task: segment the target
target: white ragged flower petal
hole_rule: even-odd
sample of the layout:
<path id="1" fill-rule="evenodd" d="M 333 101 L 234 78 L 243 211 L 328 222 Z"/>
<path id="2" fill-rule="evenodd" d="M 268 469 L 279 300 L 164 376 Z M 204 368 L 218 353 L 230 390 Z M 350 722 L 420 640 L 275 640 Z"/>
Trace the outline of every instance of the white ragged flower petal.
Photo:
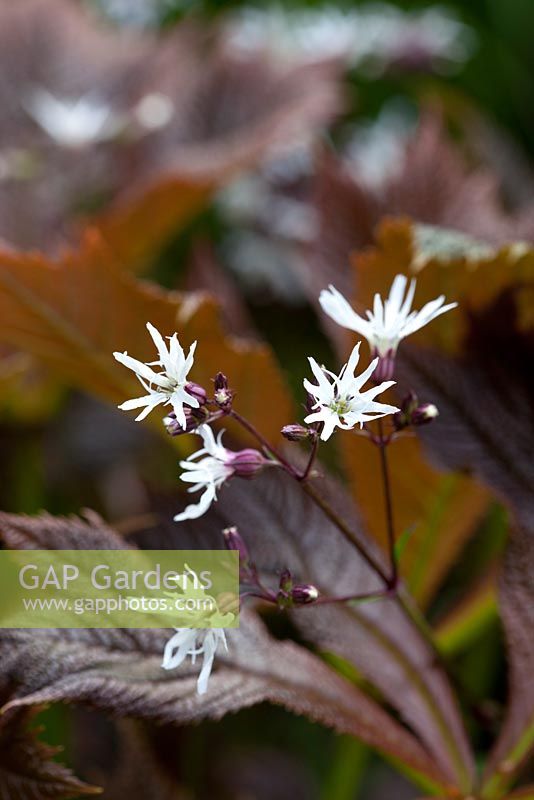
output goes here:
<path id="1" fill-rule="evenodd" d="M 181 665 L 189 655 L 194 664 L 198 656 L 203 656 L 203 661 L 197 682 L 197 691 L 199 695 L 206 693 L 217 649 L 221 646 L 228 650 L 224 629 L 220 628 L 197 629 L 191 628 L 177 628 L 175 634 L 166 644 L 163 657 L 162 667 L 167 670 L 175 669 Z"/>
<path id="2" fill-rule="evenodd" d="M 224 447 L 221 442 L 223 431 L 221 431 L 216 439 L 211 428 L 204 424 L 197 428 L 196 433 L 202 437 L 204 447 L 193 453 L 187 460 L 179 462 L 183 470 L 180 477 L 183 482 L 195 484 L 187 490 L 192 492 L 204 490 L 197 504 L 192 504 L 186 507 L 184 511 L 175 516 L 174 520 L 178 522 L 203 516 L 217 496 L 217 491 L 227 479 L 234 475 L 234 469 L 231 464 L 235 454 Z"/>
<path id="3" fill-rule="evenodd" d="M 175 516 L 174 520 L 178 522 L 202 516 L 217 498 L 217 491 L 227 480 L 234 476 L 245 478 L 254 477 L 265 465 L 274 463 L 262 455 L 259 451 L 248 448 L 240 451 L 231 451 L 224 447 L 222 443 L 223 430 L 215 437 L 209 425 L 203 423 L 194 432 L 202 437 L 204 447 L 194 452 L 187 460 L 179 462 L 183 471 L 180 478 L 183 482 L 194 484 L 186 491 L 191 492 L 203 491 L 198 503 L 187 506 L 185 510 Z"/>
<path id="4" fill-rule="evenodd" d="M 394 356 L 401 340 L 423 327 L 438 316 L 456 307 L 457 303 L 445 304 L 445 297 L 441 296 L 428 303 L 419 311 L 411 311 L 416 287 L 416 278 L 412 279 L 409 284 L 406 276 L 399 274 L 394 279 L 388 297 L 384 302 L 378 293 L 374 298 L 373 309 L 366 312 L 367 319 L 357 314 L 340 292 L 331 285 L 320 293 L 319 301 L 325 313 L 341 326 L 352 330 L 366 338 L 373 353 L 383 358 Z"/>
<path id="5" fill-rule="evenodd" d="M 158 352 L 158 359 L 150 364 L 141 362 L 125 353 L 118 352 L 112 353 L 117 361 L 132 370 L 148 394 L 141 397 L 126 401 L 118 407 L 123 410 L 128 410 L 144 407 L 143 411 L 136 417 L 136 421 L 143 420 L 158 404 L 171 405 L 178 424 L 185 430 L 187 423 L 184 405 L 194 408 L 201 406 L 199 400 L 188 389 L 187 375 L 193 365 L 196 342 L 193 342 L 187 358 L 175 334 L 170 338 L 169 348 L 163 337 L 155 327 L 147 321 L 147 328 Z M 162 371 L 157 371 L 151 367 L 160 367 Z"/>
<path id="6" fill-rule="evenodd" d="M 394 381 L 386 381 L 363 392 L 359 391 L 377 368 L 379 361 L 378 357 L 359 375 L 354 374 L 358 364 L 360 343 L 353 348 L 347 363 L 342 368 L 338 376 L 323 371 L 318 375 L 320 369 L 314 359 L 309 359 L 313 371 L 318 381 L 316 386 L 305 378 L 304 386 L 316 401 L 311 408 L 311 413 L 305 419 L 306 423 L 322 423 L 320 438 L 325 441 L 330 438 L 336 427 L 348 430 L 372 420 L 399 411 L 397 407 L 375 401 L 375 397 L 393 385 Z"/>

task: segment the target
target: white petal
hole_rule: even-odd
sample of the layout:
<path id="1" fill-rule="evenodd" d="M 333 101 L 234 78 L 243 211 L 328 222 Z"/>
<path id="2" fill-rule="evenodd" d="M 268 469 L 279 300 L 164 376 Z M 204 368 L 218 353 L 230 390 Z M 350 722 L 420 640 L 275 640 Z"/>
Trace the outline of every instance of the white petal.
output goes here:
<path id="1" fill-rule="evenodd" d="M 216 491 L 214 485 L 208 485 L 199 500 L 197 504 L 192 504 L 186 507 L 184 511 L 174 517 L 174 521 L 178 522 L 190 519 L 196 519 L 203 515 L 208 509 L 210 507 L 216 496 Z"/>
<path id="2" fill-rule="evenodd" d="M 374 372 L 379 362 L 379 358 L 375 358 L 363 372 L 359 376 L 355 376 L 353 383 L 353 388 L 359 391 L 359 390 L 369 379 Z"/>
<path id="3" fill-rule="evenodd" d="M 194 362 L 194 355 L 197 344 L 196 340 L 191 346 L 188 355 L 178 372 L 177 379 L 182 382 L 186 380 L 188 373 L 192 367 Z"/>
<path id="4" fill-rule="evenodd" d="M 122 353 L 118 352 L 113 353 L 115 359 L 134 372 L 139 376 L 145 379 L 148 383 L 156 385 L 162 388 L 167 389 L 171 387 L 170 381 L 168 379 L 164 374 L 155 372 L 147 365 L 129 356 L 126 352 Z"/>
<path id="5" fill-rule="evenodd" d="M 324 422 L 326 418 L 330 415 L 331 411 L 326 408 L 321 408 L 321 410 L 312 413 L 308 415 L 304 418 L 304 422 L 309 423 L 320 422 Z"/>
<path id="6" fill-rule="evenodd" d="M 357 314 L 342 294 L 331 284 L 328 290 L 321 291 L 319 298 L 319 302 L 324 312 L 334 320 L 339 325 L 350 329 L 367 337 L 368 326 L 368 322 Z"/>
<path id="7" fill-rule="evenodd" d="M 198 408 L 200 404 L 197 398 L 187 392 L 185 388 L 180 386 L 174 390 L 171 396 L 171 402 L 174 403 L 186 404 L 194 408 Z"/>
<path id="8" fill-rule="evenodd" d="M 311 357 L 308 357 L 308 360 L 313 373 L 318 382 L 318 388 L 322 391 L 330 391 L 331 387 L 330 381 L 329 381 L 324 372 L 315 359 Z"/>
<path id="9" fill-rule="evenodd" d="M 407 277 L 401 274 L 397 274 L 394 279 L 391 287 L 386 307 L 396 316 L 399 314 L 403 301 L 406 289 Z"/>
<path id="10" fill-rule="evenodd" d="M 417 279 L 413 278 L 410 283 L 408 290 L 400 311 L 400 316 L 406 317 L 409 315 L 412 305 L 415 293 L 416 287 L 416 280 Z"/>
<path id="11" fill-rule="evenodd" d="M 204 446 L 206 452 L 215 457 L 217 456 L 220 445 L 217 444 L 212 430 L 210 426 L 205 424 L 202 424 L 197 428 L 196 433 L 201 436 Z"/>
<path id="12" fill-rule="evenodd" d="M 170 371 L 170 358 L 168 349 L 162 336 L 156 328 L 150 322 L 146 322 L 146 326 L 155 345 L 158 352 L 159 358 L 161 365 L 168 374 Z"/>
<path id="13" fill-rule="evenodd" d="M 187 421 L 183 406 L 183 403 L 182 403 L 176 399 L 176 391 L 170 396 L 170 402 L 172 406 L 174 413 L 176 417 L 176 421 L 184 431 L 187 426 Z"/>
<path id="14" fill-rule="evenodd" d="M 322 431 L 320 435 L 321 440 L 327 441 L 333 433 L 337 425 L 340 425 L 340 421 L 338 416 L 333 412 L 324 422 L 324 426 Z"/>
<path id="15" fill-rule="evenodd" d="M 379 394 L 385 391 L 397 383 L 394 381 L 385 381 L 376 386 L 369 389 L 364 392 L 360 393 L 359 398 L 366 400 L 372 400 Z"/>
<path id="16" fill-rule="evenodd" d="M 217 642 L 213 635 L 211 636 L 208 634 L 205 639 L 203 664 L 197 682 L 197 691 L 199 695 L 205 694 L 207 690 L 209 678 L 211 674 L 214 659 L 217 646 Z"/>
<path id="17" fill-rule="evenodd" d="M 135 418 L 135 421 L 140 421 L 143 419 L 158 405 L 166 402 L 167 396 L 163 393 L 155 392 L 139 398 L 128 400 L 118 406 L 119 409 L 124 410 L 131 410 L 145 406 L 144 410 Z"/>
<path id="18" fill-rule="evenodd" d="M 174 375 L 176 378 L 181 371 L 185 361 L 185 354 L 176 333 L 169 339 L 170 367 Z"/>
<path id="19" fill-rule="evenodd" d="M 162 667 L 167 670 L 177 668 L 184 660 L 190 651 L 195 649 L 197 634 L 197 629 L 178 629 L 177 633 L 166 643 L 163 658 Z"/>

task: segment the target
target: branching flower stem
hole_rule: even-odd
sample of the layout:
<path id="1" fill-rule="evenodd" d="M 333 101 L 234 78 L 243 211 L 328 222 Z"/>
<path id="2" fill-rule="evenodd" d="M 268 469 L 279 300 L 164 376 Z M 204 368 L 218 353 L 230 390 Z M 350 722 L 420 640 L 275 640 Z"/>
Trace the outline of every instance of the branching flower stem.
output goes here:
<path id="1" fill-rule="evenodd" d="M 278 452 L 252 424 L 233 409 L 228 412 L 229 416 L 236 420 L 241 426 L 254 436 L 267 452 L 273 455 L 283 469 L 293 478 L 301 483 L 303 489 L 323 512 L 336 526 L 344 536 L 358 551 L 362 557 L 382 580 L 387 588 L 391 587 L 389 577 L 378 562 L 364 547 L 354 532 L 308 481 L 317 450 L 317 441 L 312 451 L 307 466 L 303 472 L 299 471 Z"/>
<path id="2" fill-rule="evenodd" d="M 249 421 L 234 410 L 232 409 L 227 412 L 228 416 L 232 418 L 237 422 L 254 437 L 261 444 L 267 455 L 272 455 L 287 472 L 294 478 L 299 478 L 300 474 L 290 462 L 278 451 L 272 445 Z"/>
<path id="3" fill-rule="evenodd" d="M 298 478 L 302 482 L 306 481 L 310 476 L 317 454 L 319 442 L 318 436 L 317 435 L 313 441 L 312 446 L 307 464 L 305 468 Z"/>
<path id="4" fill-rule="evenodd" d="M 384 584 L 384 589 L 371 593 L 369 597 L 361 598 L 352 597 L 351 599 L 365 599 L 370 600 L 376 597 L 392 597 L 412 623 L 426 643 L 436 663 L 440 665 L 451 676 L 450 667 L 439 650 L 430 627 L 422 614 L 402 586 L 398 578 L 396 559 L 391 563 L 395 565 L 395 583 L 392 576 L 385 571 L 373 555 L 366 550 L 355 533 L 308 480 L 316 452 L 312 452 L 313 457 L 309 461 L 304 473 L 300 472 L 279 453 L 251 423 L 234 410 L 229 410 L 228 414 L 254 437 L 265 448 L 266 452 L 272 454 L 287 473 L 301 484 L 302 488 L 345 537 L 357 550 L 362 557 Z M 388 479 L 384 487 L 389 500 L 390 511 L 386 512 L 391 523 L 389 541 L 393 543 L 392 553 L 394 558 L 394 543 L 393 520 L 389 474 L 386 468 Z M 376 445 L 381 437 L 385 440 L 384 448 L 389 441 L 382 433 L 375 441 Z M 339 602 L 338 598 L 332 599 Z"/>
<path id="5" fill-rule="evenodd" d="M 384 431 L 382 419 L 378 419 L 378 428 L 379 434 L 378 439 L 374 440 L 376 442 L 380 455 L 381 472 L 383 484 L 386 515 L 386 522 L 389 556 L 391 569 L 390 584 L 390 588 L 396 588 L 398 584 L 398 568 L 395 544 L 395 536 L 393 516 L 393 509 L 391 487 L 387 454 L 387 447 L 389 443 L 389 439 L 384 435 Z"/>

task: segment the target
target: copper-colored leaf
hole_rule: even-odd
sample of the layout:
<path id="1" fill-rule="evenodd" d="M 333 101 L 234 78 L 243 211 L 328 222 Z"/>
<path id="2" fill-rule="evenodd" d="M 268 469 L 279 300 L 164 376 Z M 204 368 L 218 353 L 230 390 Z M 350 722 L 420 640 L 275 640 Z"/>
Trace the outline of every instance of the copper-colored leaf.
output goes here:
<path id="1" fill-rule="evenodd" d="M 532 530 L 519 529 L 511 535 L 500 582 L 499 605 L 508 645 L 509 681 L 509 696 L 506 716 L 497 742 L 486 766 L 484 787 L 482 797 L 486 800 L 494 800 L 501 797 L 505 789 L 512 784 L 519 769 L 526 762 L 534 747 L 534 683 L 532 679 L 534 672 L 534 638 L 532 634 L 534 627 L 534 549 L 532 545 Z"/>
<path id="2" fill-rule="evenodd" d="M 409 217 L 418 223 L 459 231 L 496 248 L 517 240 L 532 240 L 534 232 L 534 213 L 508 215 L 500 199 L 496 177 L 486 168 L 473 168 L 449 136 L 439 114 L 428 110 L 423 113 L 417 130 L 409 141 L 401 164 L 396 158 L 390 173 L 378 187 L 371 186 L 359 175 L 355 164 L 330 156 L 322 158 L 313 186 L 312 202 L 318 221 L 316 234 L 309 246 L 307 256 L 298 265 L 303 272 L 303 286 L 314 304 L 321 289 L 333 282 L 347 297 L 353 292 L 355 278 L 348 268 L 350 254 L 373 244 L 376 225 L 386 216 Z M 383 292 L 388 285 L 389 274 L 395 271 L 407 272 L 411 264 L 411 237 L 390 230 L 387 254 L 372 277 L 378 285 L 374 290 Z M 356 298 L 363 309 L 368 308 L 369 293 L 356 276 Z M 449 292 L 456 287 L 455 281 L 441 276 L 439 286 Z M 487 292 L 486 282 L 470 277 L 481 293 Z M 338 328 L 334 335 L 337 343 L 343 345 L 344 341 Z M 327 318 L 325 322 L 330 333 L 330 324 Z"/>
<path id="3" fill-rule="evenodd" d="M 38 247 L 50 253 L 60 243 L 75 238 L 81 221 L 97 216 L 116 251 L 131 266 L 140 259 L 143 267 L 162 243 L 191 219 L 216 191 L 239 171 L 252 166 L 279 146 L 286 146 L 321 129 L 340 109 L 340 66 L 331 61 L 314 64 L 280 65 L 261 53 L 245 55 L 236 53 L 220 28 L 183 23 L 161 36 L 107 26 L 81 4 L 63 0 L 25 0 L 19 3 L 0 3 L 0 68 L 4 79 L 0 85 L 2 172 L 0 184 L 0 236 L 19 247 Z M 64 142 L 32 107 L 36 92 L 44 100 L 48 117 L 54 117 L 54 100 L 68 104 L 80 100 L 107 112 L 116 134 Z"/>
<path id="4" fill-rule="evenodd" d="M 62 393 L 61 388 L 48 369 L 41 364 L 36 363 L 35 359 L 28 354 L 17 351 L 7 347 L 0 347 L 0 414 L 2 418 L 32 423 L 49 417 L 56 409 Z"/>
<path id="5" fill-rule="evenodd" d="M 529 323 L 529 304 L 534 283 L 534 251 L 526 245 L 510 245 L 500 249 L 484 248 L 483 244 L 459 244 L 453 232 L 426 229 L 422 230 L 408 220 L 384 220 L 377 232 L 377 246 L 353 257 L 354 277 L 358 287 L 356 306 L 362 309 L 372 308 L 374 293 L 387 294 L 394 276 L 399 272 L 417 277 L 416 308 L 442 294 L 459 304 L 453 311 L 434 320 L 431 324 L 410 336 L 410 341 L 421 342 L 452 352 L 458 350 L 469 328 L 469 315 L 478 314 L 490 307 L 503 292 L 513 286 L 517 294 L 520 310 L 519 327 L 526 328 Z"/>
<path id="6" fill-rule="evenodd" d="M 389 446 L 388 453 L 394 508 L 394 521 L 397 538 L 405 530 L 413 530 L 401 560 L 401 571 L 415 596 L 424 604 L 430 601 L 464 546 L 465 542 L 475 531 L 487 508 L 489 498 L 487 491 L 465 475 L 443 473 L 431 466 L 418 440 L 411 436 L 399 439 Z M 340 442 L 349 478 L 367 527 L 377 541 L 385 548 L 387 544 L 387 533 L 383 490 L 380 478 L 379 456 L 375 447 L 361 438 L 347 436 Z M 438 417 L 435 426 L 441 425 Z"/>
<path id="7" fill-rule="evenodd" d="M 66 253 L 55 262 L 36 254 L 21 254 L 5 251 L 0 253 L 0 339 L 41 359 L 58 373 L 63 380 L 113 402 L 139 395 L 139 387 L 129 372 L 114 361 L 111 352 L 124 350 L 144 361 L 153 361 L 153 347 L 144 325 L 150 320 L 165 336 L 177 331 L 185 347 L 197 338 L 199 342 L 193 378 L 209 387 L 211 377 L 220 369 L 227 374 L 238 393 L 240 408 L 245 415 L 259 424 L 268 436 L 275 435 L 291 416 L 291 402 L 270 350 L 264 345 L 226 337 L 220 325 L 217 305 L 208 296 L 200 293 L 180 294 L 165 291 L 153 285 L 133 279 L 122 271 L 98 235 L 88 234 L 80 250 Z"/>
<path id="8" fill-rule="evenodd" d="M 28 729 L 37 711 L 32 709 L 24 710 L 11 712 L 0 721 L 0 800 L 58 800 L 90 795 L 100 794 L 102 790 L 81 781 L 66 767 L 53 759 L 60 750 L 47 745 L 38 738 L 39 729 Z"/>

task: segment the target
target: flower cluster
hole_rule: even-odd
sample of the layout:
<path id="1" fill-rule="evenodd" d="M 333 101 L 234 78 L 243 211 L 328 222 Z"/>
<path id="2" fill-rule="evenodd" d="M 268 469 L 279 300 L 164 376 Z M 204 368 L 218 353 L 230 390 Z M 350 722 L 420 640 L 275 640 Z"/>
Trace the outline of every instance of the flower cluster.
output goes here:
<path id="1" fill-rule="evenodd" d="M 216 499 L 219 489 L 232 477 L 253 478 L 266 466 L 280 466 L 301 481 L 308 478 L 319 440 L 327 441 L 337 428 L 349 431 L 360 425 L 373 440 L 377 438 L 366 428 L 372 421 L 393 414 L 390 439 L 408 426 L 424 424 L 437 416 L 437 408 L 428 404 L 420 405 L 415 395 L 409 395 L 399 407 L 375 399 L 392 387 L 396 352 L 401 340 L 454 307 L 455 303 L 446 304 L 443 296 L 427 304 L 419 311 L 412 310 L 416 281 L 409 283 L 404 275 L 396 275 L 386 301 L 376 294 L 373 310 L 366 313 L 367 320 L 355 312 L 346 299 L 332 286 L 322 292 L 319 299 L 324 311 L 339 324 L 365 336 L 371 349 L 372 361 L 357 375 L 361 342 L 356 343 L 338 375 L 328 370 L 310 356 L 309 361 L 316 384 L 305 378 L 303 384 L 308 394 L 306 427 L 300 424 L 286 425 L 281 432 L 290 441 L 310 440 L 313 444 L 310 466 L 301 474 L 257 433 L 264 452 L 250 448 L 233 452 L 222 444 L 223 430 L 216 437 L 210 424 L 228 414 L 245 424 L 249 432 L 255 430 L 233 410 L 234 394 L 222 372 L 215 375 L 212 399 L 202 386 L 189 380 L 189 373 L 193 367 L 196 342 L 192 344 L 186 356 L 175 332 L 166 343 L 157 329 L 148 322 L 147 327 L 158 354 L 156 361 L 144 363 L 124 353 L 114 352 L 115 359 L 134 372 L 146 392 L 143 396 L 126 401 L 118 407 L 124 410 L 142 409 L 135 420 L 142 420 L 158 405 L 170 405 L 172 409 L 163 420 L 169 434 L 193 433 L 201 437 L 203 446 L 180 464 L 182 481 L 190 485 L 187 491 L 191 493 L 201 492 L 198 502 L 189 505 L 173 518 L 178 522 L 201 517 Z M 200 694 L 206 691 L 217 646 L 226 644 L 224 629 L 214 626 L 206 630 L 178 628 L 165 647 L 163 666 L 167 670 L 177 667 L 189 656 L 195 661 L 197 655 L 204 656 L 197 687 Z M 225 530 L 226 546 L 240 551 L 241 579 L 250 586 L 248 593 L 274 603 L 283 608 L 317 602 L 318 590 L 310 584 L 295 584 L 289 571 L 282 574 L 278 592 L 263 587 L 254 566 L 250 562 L 244 544 L 234 528 Z"/>

